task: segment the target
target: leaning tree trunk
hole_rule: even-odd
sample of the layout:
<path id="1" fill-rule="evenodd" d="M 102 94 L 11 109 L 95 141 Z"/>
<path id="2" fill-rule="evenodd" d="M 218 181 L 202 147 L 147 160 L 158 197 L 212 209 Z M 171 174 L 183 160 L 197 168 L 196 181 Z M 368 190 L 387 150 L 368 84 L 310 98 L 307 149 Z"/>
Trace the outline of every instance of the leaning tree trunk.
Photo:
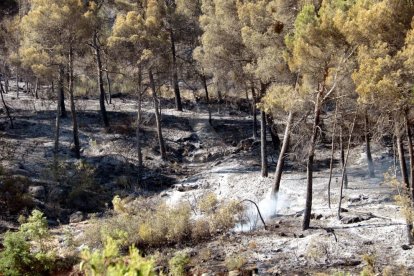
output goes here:
<path id="1" fill-rule="evenodd" d="M 69 55 L 69 65 L 68 69 L 69 69 L 68 79 L 69 81 L 68 86 L 70 97 L 71 110 L 72 120 L 73 131 L 74 149 L 75 155 L 78 160 L 80 157 L 80 146 L 78 129 L 77 116 L 75 107 L 74 94 L 74 81 L 73 70 L 74 72 L 73 63 L 73 50 L 70 46 Z"/>
<path id="2" fill-rule="evenodd" d="M 345 155 L 344 150 L 343 133 L 343 128 L 341 125 L 340 130 L 340 155 L 342 171 L 343 171 L 342 176 L 344 183 L 345 190 L 346 189 L 348 189 L 348 178 L 345 165 Z"/>
<path id="3" fill-rule="evenodd" d="M 158 138 L 161 156 L 162 160 L 166 160 L 166 151 L 163 137 L 162 133 L 161 122 L 161 115 L 159 111 L 159 106 L 157 97 L 156 92 L 156 87 L 152 71 L 150 68 L 149 73 L 150 83 L 152 91 L 152 95 L 154 104 L 155 111 L 156 123 Z"/>
<path id="4" fill-rule="evenodd" d="M 106 96 L 104 88 L 103 77 L 102 65 L 101 56 L 101 51 L 96 31 L 93 36 L 93 47 L 95 51 L 95 55 L 97 64 L 96 65 L 98 81 L 99 93 L 100 97 L 99 98 L 100 109 L 103 122 L 105 128 L 109 128 L 109 121 L 105 105 L 105 96 Z"/>
<path id="5" fill-rule="evenodd" d="M 170 29 L 171 50 L 172 54 L 172 63 L 173 69 L 172 67 L 173 72 L 172 73 L 174 89 L 176 107 L 177 111 L 182 111 L 182 105 L 180 91 L 178 77 L 177 58 L 176 53 L 175 40 L 174 33 L 172 29 Z"/>
<path id="6" fill-rule="evenodd" d="M 275 180 L 273 184 L 271 194 L 277 199 L 278 194 L 280 189 L 280 184 L 287 151 L 288 150 L 291 131 L 294 115 L 292 111 L 290 111 L 289 114 L 285 130 L 282 146 L 279 154 L 275 175 Z"/>
<path id="7" fill-rule="evenodd" d="M 330 168 L 328 184 L 328 207 L 331 208 L 331 186 L 333 170 L 334 157 L 335 149 L 335 143 L 336 129 L 337 119 L 338 107 L 338 103 L 336 103 L 334 119 L 333 127 L 332 131 L 331 144 L 331 151 L 330 164 Z"/>
<path id="8" fill-rule="evenodd" d="M 206 76 L 203 73 L 202 77 L 203 85 L 205 92 L 206 102 L 208 110 L 209 116 L 209 123 L 211 127 L 212 125 L 212 120 L 211 105 L 210 101 L 208 88 Z"/>
<path id="9" fill-rule="evenodd" d="M 395 124 L 396 138 L 397 148 L 400 166 L 400 170 L 402 179 L 404 185 L 407 190 L 407 193 L 410 194 L 409 192 L 410 188 L 409 180 L 406 163 L 405 160 L 404 148 L 402 138 L 402 132 L 400 129 L 398 122 L 396 120 Z M 414 242 L 413 231 L 413 225 L 412 218 L 410 218 L 406 217 L 406 222 L 407 236 L 409 244 L 413 244 Z"/>
<path id="10" fill-rule="evenodd" d="M 315 104 L 314 119 L 310 144 L 307 163 L 307 185 L 306 202 L 303 221 L 302 228 L 303 230 L 307 230 L 310 226 L 311 212 L 312 208 L 313 186 L 313 167 L 315 151 L 316 144 L 318 133 L 319 126 L 320 122 L 321 104 L 324 88 L 320 88 L 318 92 Z"/>
<path id="11" fill-rule="evenodd" d="M 256 140 L 258 136 L 257 133 L 257 116 L 256 95 L 254 86 L 253 83 L 251 87 L 252 97 L 252 104 L 253 122 L 253 139 Z"/>
<path id="12" fill-rule="evenodd" d="M 409 180 L 410 186 L 410 194 L 412 203 L 414 203 L 414 153 L 413 148 L 412 135 L 411 126 L 408 120 L 408 115 L 409 111 L 407 108 L 404 113 L 406 130 L 407 135 L 408 147 L 410 163 L 410 182 Z"/>
<path id="13" fill-rule="evenodd" d="M 357 116 L 357 113 L 355 113 L 354 119 L 352 124 L 349 136 L 347 148 L 347 151 L 343 166 L 342 171 L 341 183 L 340 190 L 339 202 L 338 206 L 337 215 L 338 219 L 341 219 L 341 213 L 342 209 L 341 207 L 342 203 L 343 193 L 345 181 L 346 169 L 350 151 L 350 147 L 353 133 Z"/>
<path id="14" fill-rule="evenodd" d="M 374 165 L 371 153 L 370 139 L 371 140 L 369 128 L 369 120 L 367 110 L 365 110 L 365 133 L 366 151 L 368 165 L 369 177 L 374 178 L 375 176 L 375 172 Z"/>
<path id="15" fill-rule="evenodd" d="M 3 85 L 0 80 L 0 89 L 1 99 L 6 112 L 6 114 L 10 122 L 10 126 L 13 130 L 14 126 L 13 119 L 12 119 L 9 108 L 6 103 L 4 97 L 5 89 L 4 91 Z"/>

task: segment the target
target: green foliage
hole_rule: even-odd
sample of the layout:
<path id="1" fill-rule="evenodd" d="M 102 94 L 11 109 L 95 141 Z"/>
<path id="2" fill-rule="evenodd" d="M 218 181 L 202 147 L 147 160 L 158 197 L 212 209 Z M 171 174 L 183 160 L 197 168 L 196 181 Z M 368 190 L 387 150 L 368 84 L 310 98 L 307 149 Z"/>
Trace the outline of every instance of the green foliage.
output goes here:
<path id="1" fill-rule="evenodd" d="M 169 260 L 169 269 L 172 276 L 185 276 L 186 274 L 186 266 L 189 264 L 190 260 L 189 256 L 184 252 L 177 252 L 174 256 L 174 257 Z"/>
<path id="2" fill-rule="evenodd" d="M 91 275 L 103 275 L 118 276 L 131 275 L 149 276 L 154 275 L 153 270 L 154 264 L 153 260 L 149 260 L 142 257 L 134 246 L 129 247 L 129 254 L 126 256 L 121 256 L 120 248 L 125 243 L 125 239 L 114 239 L 108 236 L 105 241 L 103 249 L 92 251 L 86 248 L 81 254 L 82 261 L 80 265 L 80 270 L 88 276 Z"/>
<path id="3" fill-rule="evenodd" d="M 50 235 L 47 227 L 47 223 L 46 219 L 40 211 L 34 210 L 31 215 L 27 220 L 27 222 L 22 224 L 17 232 L 7 232 L 4 236 L 4 245 L 5 249 L 0 253 L 0 271 L 6 275 L 43 275 L 53 269 L 56 258 L 54 252 L 48 243 L 50 242 Z"/>

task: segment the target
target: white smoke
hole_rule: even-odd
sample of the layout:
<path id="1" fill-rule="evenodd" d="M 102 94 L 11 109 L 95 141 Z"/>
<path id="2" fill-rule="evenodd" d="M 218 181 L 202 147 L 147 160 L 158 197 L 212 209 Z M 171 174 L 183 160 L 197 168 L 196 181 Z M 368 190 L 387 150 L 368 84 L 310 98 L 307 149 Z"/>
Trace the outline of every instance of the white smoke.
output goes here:
<path id="1" fill-rule="evenodd" d="M 279 192 L 276 196 L 269 193 L 257 204 L 264 221 L 266 223 L 271 219 L 275 217 L 283 210 L 289 207 L 289 202 L 286 196 Z M 245 232 L 253 230 L 259 227 L 263 227 L 263 224 L 260 218 L 259 214 L 255 205 L 249 202 L 244 203 L 247 207 L 243 215 L 242 222 L 237 225 L 233 231 L 240 232 Z"/>

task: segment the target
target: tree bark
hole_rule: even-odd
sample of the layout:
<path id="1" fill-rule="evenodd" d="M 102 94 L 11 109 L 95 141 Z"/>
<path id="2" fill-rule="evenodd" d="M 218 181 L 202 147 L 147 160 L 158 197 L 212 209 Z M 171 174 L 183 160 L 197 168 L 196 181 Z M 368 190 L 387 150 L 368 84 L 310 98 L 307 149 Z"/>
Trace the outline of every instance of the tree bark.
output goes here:
<path id="1" fill-rule="evenodd" d="M 142 97 L 142 72 L 140 67 L 138 75 L 138 102 L 137 119 L 136 140 L 137 144 L 138 162 L 138 184 L 140 184 L 141 180 L 143 163 L 143 159 L 141 141 L 141 132 L 140 134 L 141 126 L 141 117 Z"/>
<path id="2" fill-rule="evenodd" d="M 176 107 L 177 111 L 182 111 L 182 105 L 180 91 L 178 77 L 177 59 L 176 54 L 175 40 L 174 33 L 172 29 L 170 29 L 171 50 L 172 54 L 172 59 L 173 65 L 172 63 L 173 69 L 172 67 L 173 71 L 172 74 L 173 80 L 175 99 Z"/>
<path id="3" fill-rule="evenodd" d="M 58 93 L 60 93 L 59 97 L 60 105 L 60 114 L 61 118 L 65 118 L 67 117 L 67 113 L 65 105 L 64 88 L 64 74 L 65 76 L 64 67 L 62 66 L 60 66 L 59 73 L 59 89 Z"/>
<path id="4" fill-rule="evenodd" d="M 208 110 L 209 116 L 209 123 L 211 127 L 212 125 L 212 120 L 211 105 L 209 96 L 209 92 L 208 89 L 206 76 L 203 73 L 202 77 L 203 85 L 205 92 L 206 102 Z"/>
<path id="5" fill-rule="evenodd" d="M 275 174 L 275 180 L 273 184 L 271 194 L 277 199 L 278 194 L 280 189 L 280 184 L 283 171 L 284 163 L 285 163 L 286 155 L 289 145 L 291 131 L 294 115 L 292 111 L 289 112 L 289 113 L 284 135 L 283 142 L 279 155 Z"/>
<path id="6" fill-rule="evenodd" d="M 331 208 L 331 186 L 333 170 L 333 166 L 335 149 L 335 143 L 336 129 L 337 119 L 338 107 L 338 103 L 336 103 L 334 119 L 333 127 L 332 131 L 331 146 L 331 151 L 330 166 L 330 170 L 328 184 L 328 207 Z"/>
<path id="7" fill-rule="evenodd" d="M 111 82 L 109 74 L 108 69 L 106 71 L 106 76 L 108 88 L 109 104 L 113 103 L 112 102 L 112 93 Z"/>
<path id="8" fill-rule="evenodd" d="M 268 177 L 268 169 L 267 150 L 267 143 L 266 122 L 266 113 L 262 109 L 261 114 L 261 167 L 262 177 Z M 262 83 L 261 86 L 261 97 L 263 97 L 266 91 L 266 85 Z"/>
<path id="9" fill-rule="evenodd" d="M 410 187 L 409 180 L 406 163 L 405 160 L 404 148 L 402 138 L 402 132 L 397 121 L 395 121 L 396 140 L 397 146 L 398 155 L 399 159 L 401 176 L 404 186 L 405 186 L 408 193 L 410 196 Z M 409 244 L 413 244 L 414 242 L 413 231 L 413 224 L 411 219 L 410 218 L 406 218 L 407 226 L 406 224 L 407 233 L 407 237 Z M 411 207 L 412 205 L 412 200 L 411 202 Z"/>
<path id="10" fill-rule="evenodd" d="M 411 200 L 414 204 L 414 153 L 413 148 L 412 135 L 411 126 L 408 120 L 408 115 L 409 111 L 410 110 L 406 109 L 404 115 L 406 130 L 407 135 L 408 147 L 410 163 L 410 182 L 409 180 L 410 186 L 410 192 Z"/>
<path id="11" fill-rule="evenodd" d="M 369 120 L 367 111 L 365 108 L 365 135 L 366 149 L 366 153 L 368 165 L 368 170 L 370 179 L 375 177 L 375 172 L 374 165 L 371 153 L 370 139 L 371 140 L 369 128 Z"/>
<path id="12" fill-rule="evenodd" d="M 7 94 L 9 91 L 9 79 L 7 75 L 5 77 L 5 93 Z"/>
<path id="13" fill-rule="evenodd" d="M 69 68 L 68 66 L 69 71 L 68 78 L 69 82 L 68 85 L 70 97 L 71 110 L 72 120 L 73 131 L 74 149 L 75 155 L 78 160 L 80 157 L 80 146 L 78 130 L 77 116 L 75 107 L 74 94 L 74 78 L 73 74 L 74 70 L 73 65 L 73 51 L 72 47 L 70 47 L 69 52 Z"/>
<path id="14" fill-rule="evenodd" d="M 109 121 L 105 105 L 105 96 L 106 96 L 104 88 L 103 77 L 101 54 L 101 51 L 98 39 L 97 33 L 95 32 L 94 31 L 93 40 L 93 47 L 95 51 L 96 63 L 97 68 L 97 73 L 99 92 L 100 97 L 99 98 L 100 109 L 103 122 L 105 128 L 109 128 Z"/>
<path id="15" fill-rule="evenodd" d="M 36 78 L 35 83 L 34 92 L 36 100 L 37 99 L 39 99 L 38 94 L 39 80 L 39 78 Z"/>
<path id="16" fill-rule="evenodd" d="M 150 83 L 152 91 L 152 95 L 154 104 L 155 111 L 156 123 L 158 138 L 160 150 L 160 152 L 162 160 L 166 160 L 166 151 L 163 137 L 162 133 L 161 120 L 161 115 L 159 112 L 159 106 L 157 97 L 156 92 L 155 80 L 154 79 L 152 70 L 150 68 L 149 73 Z"/>
<path id="17" fill-rule="evenodd" d="M 17 68 L 16 70 L 16 96 L 18 100 L 19 98 L 19 76 Z"/>
<path id="18" fill-rule="evenodd" d="M 341 209 L 343 193 L 344 186 L 345 182 L 346 168 L 350 151 L 350 147 L 353 133 L 357 116 L 357 113 L 355 113 L 354 119 L 352 124 L 350 132 L 348 141 L 346 157 L 345 158 L 342 171 L 341 184 L 340 191 L 339 202 L 338 206 L 337 215 L 338 219 L 341 219 Z"/>
<path id="19" fill-rule="evenodd" d="M 6 114 L 10 122 L 10 126 L 13 130 L 14 126 L 13 119 L 12 119 L 9 108 L 6 103 L 4 97 L 5 89 L 4 91 L 3 85 L 0 80 L 0 89 L 1 99 L 6 112 Z"/>
<path id="20" fill-rule="evenodd" d="M 60 129 L 61 117 L 61 95 L 62 95 L 60 91 L 61 91 L 61 87 L 59 87 L 57 95 L 58 96 L 56 113 L 55 128 L 54 147 L 54 153 L 55 157 L 57 156 L 59 148 Z M 59 86 L 63 85 L 61 81 L 61 74 L 59 74 L 59 80 L 58 82 Z M 53 81 L 51 86 L 52 90 L 52 94 L 56 93 L 55 92 L 54 89 L 54 85 Z"/>
<path id="21" fill-rule="evenodd" d="M 345 189 L 348 189 L 348 179 L 345 164 L 345 155 L 344 151 L 343 134 L 343 129 L 341 125 L 340 130 L 340 151 L 341 165 L 342 171 L 345 173 L 342 173 L 342 177 L 344 182 L 344 185 Z M 341 180 L 342 182 L 342 179 Z"/>
<path id="22" fill-rule="evenodd" d="M 316 99 L 314 113 L 314 119 L 311 138 L 310 147 L 308 155 L 307 166 L 307 185 L 306 202 L 303 221 L 302 228 L 303 230 L 307 230 L 310 226 L 311 212 L 312 208 L 313 186 L 313 167 L 316 143 L 318 134 L 318 130 L 320 122 L 321 104 L 324 88 L 320 88 Z"/>
<path id="23" fill-rule="evenodd" d="M 277 128 L 275 124 L 274 123 L 272 116 L 269 114 L 267 114 L 267 121 L 269 128 L 273 146 L 275 152 L 279 151 L 281 142 L 277 132 Z"/>
<path id="24" fill-rule="evenodd" d="M 257 105 L 256 107 L 257 102 L 255 101 L 257 101 L 255 89 L 253 84 L 251 85 L 252 99 L 252 104 L 253 122 L 253 138 L 255 141 L 258 137 L 257 132 L 258 129 L 257 124 Z"/>

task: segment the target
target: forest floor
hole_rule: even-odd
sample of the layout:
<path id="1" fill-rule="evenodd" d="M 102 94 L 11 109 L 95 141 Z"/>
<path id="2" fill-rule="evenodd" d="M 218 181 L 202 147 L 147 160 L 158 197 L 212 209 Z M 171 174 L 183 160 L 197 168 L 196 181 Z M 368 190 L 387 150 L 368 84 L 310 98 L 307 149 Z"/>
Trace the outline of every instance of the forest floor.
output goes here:
<path id="1" fill-rule="evenodd" d="M 290 164 L 283 175 L 278 205 L 267 197 L 272 184 L 276 156 L 269 140 L 270 175 L 267 179 L 260 176 L 260 144 L 256 142 L 246 149 L 238 143 L 251 137 L 252 118 L 246 111 L 230 105 L 221 110 L 213 109 L 213 127 L 208 124 L 208 115 L 205 106 L 188 101 L 184 112 L 175 111 L 170 101 L 163 102 L 163 133 L 168 147 L 168 161 L 162 161 L 159 157 L 151 103 L 144 103 L 143 114 L 144 165 L 143 184 L 137 186 L 135 180 L 137 176 L 135 134 L 136 102 L 128 98 L 116 98 L 108 108 L 112 126 L 110 131 L 103 130 L 98 110 L 98 101 L 85 99 L 77 101 L 82 156 L 84 161 L 93 167 L 96 180 L 102 190 L 94 195 L 94 204 L 74 200 L 46 213 L 52 225 L 67 222 L 55 228 L 61 233 L 67 228 L 78 232 L 89 221 L 68 223 L 71 214 L 80 211 L 86 213 L 103 212 L 114 195 L 129 196 L 160 196 L 172 204 L 185 200 L 193 203 L 202 194 L 213 192 L 221 199 L 252 200 L 257 202 L 268 226 L 267 231 L 257 223 L 257 215 L 251 214 L 252 223 L 236 227 L 232 232 L 194 246 L 179 249 L 190 251 L 194 263 L 213 274 L 225 271 L 225 257 L 237 253 L 247 260 L 247 267 L 256 267 L 260 275 L 308 275 L 318 272 L 332 273 L 342 271 L 358 274 L 364 266 L 362 255 L 375 255 L 376 265 L 380 269 L 388 266 L 403 267 L 409 270 L 414 268 L 414 251 L 406 245 L 406 225 L 394 198 L 397 193 L 395 189 L 384 182 L 383 174 L 393 167 L 393 158 L 388 149 L 377 144 L 373 144 L 373 155 L 376 168 L 376 178 L 368 178 L 363 147 L 356 147 L 351 149 L 348 171 L 349 188 L 344 191 L 342 221 L 337 219 L 337 209 L 339 198 L 340 170 L 335 166 L 332 184 L 332 208 L 328 208 L 327 191 L 329 169 L 323 161 L 330 157 L 329 146 L 321 145 L 317 150 L 317 158 L 322 166 L 314 173 L 313 210 L 312 229 L 305 231 L 301 230 L 302 213 L 305 205 L 306 181 L 305 172 L 294 170 Z M 34 100 L 31 96 L 21 93 L 20 99 L 10 93 L 5 98 L 13 110 L 15 128 L 10 130 L 3 112 L 0 121 L 1 165 L 12 174 L 30 178 L 31 182 L 47 186 L 44 198 L 40 205 L 50 207 L 46 200 L 56 193 L 50 186 L 50 167 L 53 161 L 54 101 Z M 60 156 L 65 164 L 76 164 L 71 148 L 71 117 L 63 119 Z M 0 210 L 0 230 L 16 227 L 15 218 L 5 210 Z"/>

